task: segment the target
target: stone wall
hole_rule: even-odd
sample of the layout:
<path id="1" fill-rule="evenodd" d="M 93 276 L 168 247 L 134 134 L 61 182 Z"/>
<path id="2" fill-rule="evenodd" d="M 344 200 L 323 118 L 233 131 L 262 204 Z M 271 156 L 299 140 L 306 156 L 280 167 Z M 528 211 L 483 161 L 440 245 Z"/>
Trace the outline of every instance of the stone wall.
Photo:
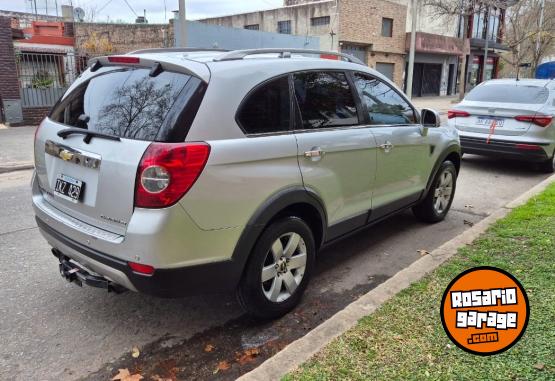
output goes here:
<path id="1" fill-rule="evenodd" d="M 173 46 L 173 27 L 169 24 L 127 24 L 95 23 L 75 23 L 73 28 L 74 30 L 76 49 L 80 54 L 86 54 L 90 56 L 94 56 L 110 54 L 125 53 L 135 50 L 147 48 L 159 48 Z"/>

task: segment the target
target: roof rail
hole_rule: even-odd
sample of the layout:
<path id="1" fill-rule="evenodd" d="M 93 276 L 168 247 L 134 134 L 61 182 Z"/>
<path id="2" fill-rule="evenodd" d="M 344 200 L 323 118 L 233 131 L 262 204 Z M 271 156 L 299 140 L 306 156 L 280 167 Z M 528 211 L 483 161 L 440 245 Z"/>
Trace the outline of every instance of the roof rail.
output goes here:
<path id="1" fill-rule="evenodd" d="M 357 58 L 347 54 L 336 52 L 304 49 L 272 48 L 264 48 L 262 49 L 252 49 L 231 51 L 214 58 L 214 61 L 225 61 L 240 60 L 250 55 L 267 54 L 278 53 L 280 58 L 291 58 L 292 54 L 305 54 L 326 55 L 335 56 L 349 62 L 359 64 L 366 66 L 366 64 Z"/>
<path id="2" fill-rule="evenodd" d="M 225 49 L 211 48 L 183 48 L 180 47 L 176 48 L 154 48 L 142 49 L 133 51 L 126 54 L 135 54 L 154 53 L 177 52 L 228 52 L 230 51 Z"/>

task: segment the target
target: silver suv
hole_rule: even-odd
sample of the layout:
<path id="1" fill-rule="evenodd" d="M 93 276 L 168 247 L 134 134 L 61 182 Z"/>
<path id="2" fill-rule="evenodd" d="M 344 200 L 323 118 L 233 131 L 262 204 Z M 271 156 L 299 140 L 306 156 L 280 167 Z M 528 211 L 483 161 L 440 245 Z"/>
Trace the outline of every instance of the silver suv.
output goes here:
<path id="1" fill-rule="evenodd" d="M 237 289 L 239 302 L 253 316 L 272 319 L 289 311 L 298 303 L 307 286 L 318 248 L 412 206 L 415 215 L 429 223 L 444 220 L 453 199 L 460 162 L 460 141 L 455 128 L 439 127 L 439 116 L 431 110 L 418 111 L 388 79 L 351 57 L 336 53 L 285 50 L 213 51 L 161 49 L 137 51 L 126 55 L 96 58 L 64 95 L 38 129 L 35 144 L 36 171 L 32 184 L 33 202 L 38 225 L 59 261 L 60 272 L 67 280 L 118 292 L 126 289 L 166 297 Z"/>

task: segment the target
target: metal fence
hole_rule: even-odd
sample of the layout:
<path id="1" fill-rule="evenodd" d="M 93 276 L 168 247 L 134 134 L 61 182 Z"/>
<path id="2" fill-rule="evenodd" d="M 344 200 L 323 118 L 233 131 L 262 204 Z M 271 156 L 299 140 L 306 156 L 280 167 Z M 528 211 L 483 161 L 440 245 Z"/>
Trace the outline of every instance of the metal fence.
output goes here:
<path id="1" fill-rule="evenodd" d="M 16 52 L 16 61 L 21 95 L 22 107 L 52 107 L 73 81 L 86 69 L 87 63 L 87 57 L 83 56 L 75 55 L 71 53 L 40 53 Z"/>

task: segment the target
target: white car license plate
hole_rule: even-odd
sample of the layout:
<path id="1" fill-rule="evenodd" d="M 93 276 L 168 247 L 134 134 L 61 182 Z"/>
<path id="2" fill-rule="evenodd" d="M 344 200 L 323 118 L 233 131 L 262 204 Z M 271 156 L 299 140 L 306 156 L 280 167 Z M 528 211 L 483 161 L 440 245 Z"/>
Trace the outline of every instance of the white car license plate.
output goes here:
<path id="1" fill-rule="evenodd" d="M 57 196 L 72 202 L 74 203 L 78 203 L 81 197 L 82 190 L 85 184 L 81 181 L 68 176 L 67 175 L 59 174 L 57 177 L 54 192 Z"/>
<path id="2" fill-rule="evenodd" d="M 478 125 L 491 126 L 494 120 L 496 121 L 496 127 L 503 127 L 504 123 L 504 119 L 502 118 L 494 118 L 478 117 L 477 122 Z"/>

